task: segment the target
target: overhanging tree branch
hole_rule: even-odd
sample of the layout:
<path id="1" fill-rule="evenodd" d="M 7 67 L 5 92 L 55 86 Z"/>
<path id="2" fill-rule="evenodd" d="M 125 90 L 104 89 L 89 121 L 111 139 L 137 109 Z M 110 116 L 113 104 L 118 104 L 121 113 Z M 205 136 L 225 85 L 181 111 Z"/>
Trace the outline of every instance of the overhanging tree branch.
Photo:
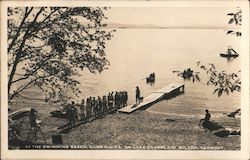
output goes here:
<path id="1" fill-rule="evenodd" d="M 29 77 L 34 75 L 45 63 L 46 62 L 55 55 L 52 54 L 50 55 L 44 60 L 35 67 L 38 67 L 31 72 L 32 73 L 26 74 L 27 75 L 12 82 L 12 84 L 13 84 L 22 80 L 28 79 Z"/>
<path id="2" fill-rule="evenodd" d="M 13 66 L 9 77 L 8 84 L 8 93 L 10 93 L 10 91 L 13 79 L 14 76 L 17 68 L 18 63 L 20 62 L 20 58 L 22 57 L 22 50 L 28 37 L 30 28 L 32 27 L 30 26 L 33 26 L 38 17 L 41 13 L 43 10 L 43 6 L 37 13 L 34 19 L 30 25 L 29 25 L 23 38 L 23 40 L 18 50 L 17 51 L 14 63 L 13 62 Z"/>
<path id="3" fill-rule="evenodd" d="M 19 26 L 15 36 L 14 37 L 11 42 L 8 48 L 8 52 L 10 52 L 10 51 L 15 44 L 17 39 L 20 34 L 20 32 L 22 28 L 25 23 L 25 21 L 33 9 L 33 7 L 29 8 L 31 9 L 29 11 L 27 6 L 25 9 L 25 14 L 20 24 L 20 26 Z"/>
<path id="4" fill-rule="evenodd" d="M 21 92 L 26 89 L 30 86 L 33 84 L 31 83 L 33 83 L 39 79 L 45 78 L 50 76 L 49 74 L 48 76 L 38 77 L 30 81 L 26 84 L 22 86 L 16 91 L 12 94 L 11 93 L 9 97 L 9 101 L 10 101 L 17 95 Z"/>
<path id="5" fill-rule="evenodd" d="M 101 24 L 105 17 L 101 8 L 81 7 L 68 8 L 66 7 L 55 7 L 51 8 L 45 7 L 37 7 L 32 10 L 33 14 L 30 14 L 20 30 L 20 37 L 16 38 L 19 40 L 14 43 L 11 33 L 8 38 L 13 44 L 8 53 L 10 56 L 8 66 L 10 68 L 8 84 L 9 100 L 10 101 L 22 92 L 30 87 L 36 86 L 43 90 L 44 89 L 45 96 L 51 96 L 53 92 L 53 101 L 55 100 L 56 94 L 60 94 L 60 88 L 66 87 L 76 95 L 79 90 L 77 87 L 78 82 L 73 79 L 72 76 L 79 75 L 79 71 L 87 67 L 93 74 L 96 71 L 101 72 L 109 62 L 105 57 L 105 42 L 111 39 L 112 35 L 112 31 L 103 30 L 104 25 Z M 8 27 L 9 31 L 17 31 L 20 23 L 13 23 Z M 80 17 L 85 18 L 87 24 L 82 24 L 76 19 Z M 22 74 L 15 79 L 18 67 L 22 67 L 20 71 Z M 18 8 L 15 13 L 25 10 L 30 11 L 30 8 Z M 11 86 L 14 84 L 19 87 L 14 92 Z M 10 17 L 10 22 L 13 22 L 14 16 Z M 42 78 L 41 75 L 49 75 L 51 76 Z M 93 33 L 87 33 L 91 30 Z M 50 89 L 46 91 L 45 87 Z M 38 79 L 34 77 L 39 77 Z"/>

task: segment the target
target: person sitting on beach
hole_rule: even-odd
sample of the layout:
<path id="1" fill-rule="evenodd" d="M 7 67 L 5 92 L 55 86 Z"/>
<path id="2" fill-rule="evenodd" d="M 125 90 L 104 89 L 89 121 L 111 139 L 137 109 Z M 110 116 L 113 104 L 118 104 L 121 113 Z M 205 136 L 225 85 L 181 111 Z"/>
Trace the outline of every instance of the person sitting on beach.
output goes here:
<path id="1" fill-rule="evenodd" d="M 211 115 L 207 109 L 206 108 L 205 113 L 206 111 L 205 118 L 201 119 L 199 123 L 199 125 L 202 121 L 206 122 L 210 121 Z"/>

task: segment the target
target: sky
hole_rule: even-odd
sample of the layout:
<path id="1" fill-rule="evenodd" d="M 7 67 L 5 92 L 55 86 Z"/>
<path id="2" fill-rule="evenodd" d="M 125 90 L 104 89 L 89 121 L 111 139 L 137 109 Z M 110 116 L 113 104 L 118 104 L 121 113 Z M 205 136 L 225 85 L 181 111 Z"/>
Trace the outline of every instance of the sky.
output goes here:
<path id="1" fill-rule="evenodd" d="M 145 26 L 150 26 L 148 25 L 159 26 L 169 28 L 233 28 L 237 26 L 233 25 L 228 25 L 228 21 L 231 17 L 226 15 L 228 13 L 237 11 L 237 8 L 212 7 L 131 7 L 127 8 L 123 7 L 114 7 L 108 10 L 106 14 L 109 19 L 105 21 L 113 27 L 117 24 L 123 24 L 124 26 L 129 25 L 129 27 L 138 26 L 136 25 Z"/>

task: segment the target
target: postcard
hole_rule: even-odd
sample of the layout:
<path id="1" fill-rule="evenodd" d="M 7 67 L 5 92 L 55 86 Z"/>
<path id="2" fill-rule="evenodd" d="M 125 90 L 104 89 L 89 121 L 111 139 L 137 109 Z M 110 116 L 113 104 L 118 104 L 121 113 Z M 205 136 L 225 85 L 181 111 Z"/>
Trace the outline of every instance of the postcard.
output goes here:
<path id="1" fill-rule="evenodd" d="M 1 1 L 1 155 L 2 159 L 249 159 L 249 1 L 108 1 Z"/>

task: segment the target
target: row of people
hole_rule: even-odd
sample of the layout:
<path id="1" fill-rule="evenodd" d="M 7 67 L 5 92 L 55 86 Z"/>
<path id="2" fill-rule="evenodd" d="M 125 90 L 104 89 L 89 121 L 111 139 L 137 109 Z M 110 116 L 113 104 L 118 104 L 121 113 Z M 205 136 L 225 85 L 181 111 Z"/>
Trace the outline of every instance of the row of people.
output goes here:
<path id="1" fill-rule="evenodd" d="M 78 117 L 79 113 L 78 115 L 78 109 L 77 111 L 76 105 L 74 101 L 72 101 L 72 103 L 66 105 L 65 108 L 67 120 L 67 123 L 71 125 L 76 123 L 77 121 L 78 123 Z"/>
<path id="2" fill-rule="evenodd" d="M 90 97 L 85 100 L 83 99 L 80 104 L 75 104 L 75 102 L 74 101 L 66 106 L 66 115 L 68 120 L 68 124 L 73 124 L 79 121 L 80 120 L 85 121 L 89 121 L 90 119 L 94 119 L 98 117 L 103 116 L 127 105 L 128 95 L 129 94 L 125 91 L 120 91 L 122 92 L 112 92 L 107 95 L 108 96 L 105 95 L 101 97 L 100 96 L 96 97 Z M 78 108 L 79 110 L 81 112 L 78 112 Z"/>

